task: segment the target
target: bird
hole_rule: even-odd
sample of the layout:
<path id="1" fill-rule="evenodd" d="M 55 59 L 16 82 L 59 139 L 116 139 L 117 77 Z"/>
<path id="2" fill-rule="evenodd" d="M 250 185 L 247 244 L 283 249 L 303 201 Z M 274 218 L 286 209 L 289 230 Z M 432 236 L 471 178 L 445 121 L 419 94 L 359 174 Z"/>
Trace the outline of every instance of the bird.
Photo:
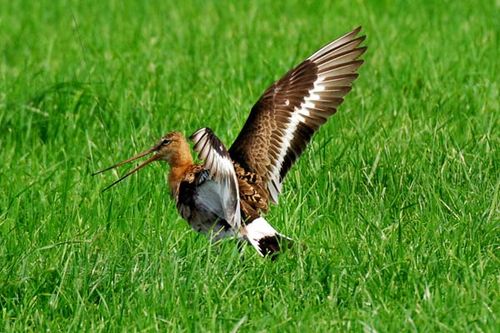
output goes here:
<path id="1" fill-rule="evenodd" d="M 315 133 L 336 111 L 352 88 L 353 81 L 358 77 L 358 70 L 364 61 L 360 58 L 368 48 L 362 44 L 366 37 L 360 34 L 362 27 L 358 27 L 348 33 L 328 43 L 268 87 L 251 109 L 250 114 L 229 150 L 209 127 L 198 129 L 189 137 L 200 162 L 196 163 L 193 158 L 188 140 L 181 132 L 174 131 L 166 134 L 152 147 L 130 158 L 94 173 L 96 175 L 148 156 L 146 160 L 102 190 L 105 191 L 154 161 L 164 161 L 169 165 L 168 184 L 171 196 L 181 217 L 197 232 L 207 235 L 214 242 L 229 237 L 236 238 L 243 243 L 250 243 L 261 257 L 274 256 L 293 243 L 292 239 L 278 232 L 265 218 L 271 204 L 277 204 L 286 175 L 303 152 Z"/>

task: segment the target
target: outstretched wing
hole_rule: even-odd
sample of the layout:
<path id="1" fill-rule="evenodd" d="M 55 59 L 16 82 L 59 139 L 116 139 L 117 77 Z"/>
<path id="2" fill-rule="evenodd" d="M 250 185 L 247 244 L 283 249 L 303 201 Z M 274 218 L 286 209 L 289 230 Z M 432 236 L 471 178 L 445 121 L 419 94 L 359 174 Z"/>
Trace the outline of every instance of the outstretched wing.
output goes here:
<path id="1" fill-rule="evenodd" d="M 204 161 L 204 166 L 209 172 L 209 176 L 217 185 L 220 198 L 220 202 L 223 212 L 223 217 L 233 228 L 238 229 L 241 223 L 240 204 L 239 198 L 238 183 L 234 167 L 228 152 L 221 141 L 215 135 L 211 129 L 207 128 L 203 128 L 196 131 L 190 138 L 194 143 L 194 150 L 199 153 L 198 157 Z M 210 200 L 217 200 L 217 198 L 210 198 Z M 211 196 L 217 195 L 212 193 Z"/>
<path id="2" fill-rule="evenodd" d="M 291 167 L 301 154 L 315 132 L 336 110 L 343 101 L 343 97 L 351 90 L 352 83 L 357 77 L 356 71 L 364 61 L 358 59 L 365 51 L 367 47 L 359 47 L 366 36 L 357 37 L 360 27 L 326 45 L 269 87 L 252 109 L 247 121 L 229 151 L 231 158 L 246 169 L 259 175 L 267 185 L 267 194 L 273 202 L 277 202 L 283 180 Z"/>

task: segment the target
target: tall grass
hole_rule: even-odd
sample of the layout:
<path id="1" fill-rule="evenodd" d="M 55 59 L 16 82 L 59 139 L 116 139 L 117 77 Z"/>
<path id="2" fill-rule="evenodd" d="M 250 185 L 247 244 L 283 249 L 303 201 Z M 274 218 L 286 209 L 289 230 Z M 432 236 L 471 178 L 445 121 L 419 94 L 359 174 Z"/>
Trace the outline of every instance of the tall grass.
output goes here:
<path id="1" fill-rule="evenodd" d="M 0 7 L 0 305 L 0 331 L 391 331 L 494 331 L 499 325 L 499 187 L 498 4 L 493 1 L 460 2 L 408 1 L 257 1 L 236 3 L 152 1 L 15 1 L 3 1 Z M 249 248 L 241 260 L 232 241 L 213 247 L 206 239 L 190 231 L 178 215 L 165 187 L 166 165 L 156 164 L 102 195 L 100 191 L 115 176 L 91 177 L 90 173 L 152 145 L 165 132 L 178 129 L 189 135 L 199 127 L 210 126 L 228 146 L 238 133 L 250 109 L 267 86 L 323 44 L 358 25 L 363 25 L 369 48 L 358 81 L 338 113 L 324 126 L 288 177 L 278 206 L 273 207 L 267 217 L 277 229 L 297 240 L 298 245 L 274 262 L 261 259 Z"/>

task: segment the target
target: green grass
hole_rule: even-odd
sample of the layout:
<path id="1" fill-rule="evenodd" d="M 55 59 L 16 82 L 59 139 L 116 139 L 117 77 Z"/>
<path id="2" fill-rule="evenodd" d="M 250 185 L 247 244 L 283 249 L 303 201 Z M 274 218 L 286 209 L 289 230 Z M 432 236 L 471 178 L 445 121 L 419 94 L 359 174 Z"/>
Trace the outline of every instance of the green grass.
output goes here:
<path id="1" fill-rule="evenodd" d="M 500 327 L 499 198 L 499 6 L 498 1 L 337 1 L 333 3 L 300 1 L 254 1 L 231 4 L 196 2 L 132 1 L 3 1 L 0 6 L 0 309 L 0 331 L 270 331 L 469 331 L 492 332 Z M 228 146 L 234 140 L 252 105 L 269 84 L 323 44 L 359 25 L 363 25 L 369 49 L 352 93 L 289 174 L 279 206 L 273 207 L 267 217 L 277 229 L 301 243 L 274 262 L 261 259 L 248 247 L 241 261 L 232 240 L 213 248 L 205 238 L 190 231 L 177 214 L 165 184 L 166 165 L 156 164 L 101 195 L 100 190 L 116 178 L 116 173 L 92 178 L 90 173 L 152 145 L 166 131 L 181 130 L 188 135 L 199 127 L 210 126 Z"/>

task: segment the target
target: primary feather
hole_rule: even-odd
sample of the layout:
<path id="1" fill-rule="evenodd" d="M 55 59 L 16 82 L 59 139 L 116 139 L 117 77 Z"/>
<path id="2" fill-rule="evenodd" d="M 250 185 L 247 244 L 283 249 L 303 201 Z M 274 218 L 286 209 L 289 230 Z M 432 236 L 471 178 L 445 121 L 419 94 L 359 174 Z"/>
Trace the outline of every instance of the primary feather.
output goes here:
<path id="1" fill-rule="evenodd" d="M 254 106 L 243 128 L 229 150 L 230 157 L 245 169 L 259 175 L 265 183 L 266 195 L 272 202 L 277 202 L 284 178 L 291 167 L 302 153 L 313 135 L 337 109 L 343 101 L 343 97 L 350 91 L 352 83 L 358 76 L 356 72 L 364 60 L 357 60 L 365 51 L 367 47 L 359 47 L 365 36 L 357 36 L 361 29 L 358 28 L 328 44 L 312 55 L 268 88 Z"/>

